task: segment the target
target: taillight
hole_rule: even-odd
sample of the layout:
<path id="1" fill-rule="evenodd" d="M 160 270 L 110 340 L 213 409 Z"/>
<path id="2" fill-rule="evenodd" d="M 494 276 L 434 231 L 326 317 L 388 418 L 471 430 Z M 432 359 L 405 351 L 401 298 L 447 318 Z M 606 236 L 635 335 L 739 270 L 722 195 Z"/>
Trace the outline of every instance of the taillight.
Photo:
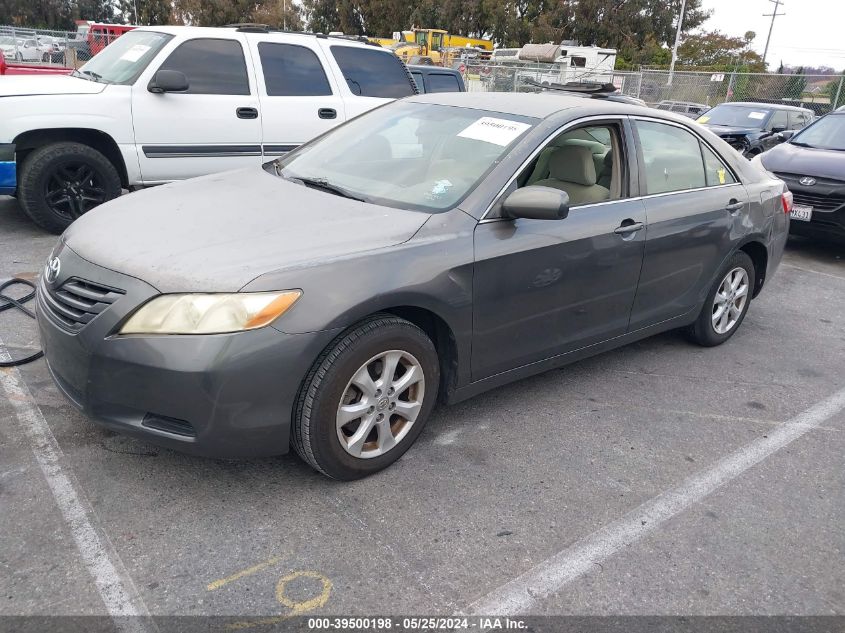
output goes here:
<path id="1" fill-rule="evenodd" d="M 791 191 L 787 191 L 782 194 L 782 202 L 783 210 L 785 214 L 789 214 L 793 207 L 793 195 Z"/>

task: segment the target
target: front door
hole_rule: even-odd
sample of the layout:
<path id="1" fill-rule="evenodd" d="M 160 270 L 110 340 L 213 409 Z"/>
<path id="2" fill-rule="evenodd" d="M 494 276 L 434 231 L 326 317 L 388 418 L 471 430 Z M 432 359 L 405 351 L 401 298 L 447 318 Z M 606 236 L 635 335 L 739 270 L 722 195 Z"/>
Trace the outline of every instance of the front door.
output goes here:
<path id="1" fill-rule="evenodd" d="M 474 323 L 472 378 L 476 380 L 625 334 L 636 291 L 645 244 L 646 216 L 642 201 L 634 197 L 630 175 L 636 167 L 627 148 L 633 146 L 630 135 L 621 121 L 589 125 L 564 131 L 547 145 L 511 185 L 511 190 L 530 184 L 560 188 L 568 192 L 572 203 L 568 217 L 562 220 L 504 219 L 483 219 L 475 230 Z"/>
<path id="2" fill-rule="evenodd" d="M 145 184 L 182 179 L 252 165 L 259 165 L 262 159 L 259 105 L 256 88 L 248 73 L 243 42 L 239 39 L 198 38 L 183 42 L 170 53 L 161 64 L 150 69 L 132 88 L 133 121 L 141 173 Z M 156 94 L 148 90 L 149 80 L 158 69 L 176 70 L 185 74 L 190 88 L 185 92 Z"/>

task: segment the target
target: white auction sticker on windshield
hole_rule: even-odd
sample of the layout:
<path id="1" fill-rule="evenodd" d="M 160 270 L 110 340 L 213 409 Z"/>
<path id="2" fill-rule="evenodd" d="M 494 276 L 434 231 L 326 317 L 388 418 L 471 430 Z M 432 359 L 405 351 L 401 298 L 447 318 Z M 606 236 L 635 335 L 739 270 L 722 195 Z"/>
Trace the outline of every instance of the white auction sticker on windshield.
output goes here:
<path id="1" fill-rule="evenodd" d="M 748 114 L 748 118 L 759 120 L 761 120 L 765 118 L 767 113 L 763 112 L 759 112 L 753 111 Z"/>
<path id="2" fill-rule="evenodd" d="M 139 44 L 133 46 L 121 55 L 120 59 L 131 62 L 135 62 L 139 60 L 146 52 L 150 50 L 150 46 Z"/>
<path id="3" fill-rule="evenodd" d="M 529 124 L 503 119 L 491 117 L 482 117 L 467 127 L 457 135 L 459 137 L 478 140 L 502 146 L 506 146 L 532 126 Z"/>

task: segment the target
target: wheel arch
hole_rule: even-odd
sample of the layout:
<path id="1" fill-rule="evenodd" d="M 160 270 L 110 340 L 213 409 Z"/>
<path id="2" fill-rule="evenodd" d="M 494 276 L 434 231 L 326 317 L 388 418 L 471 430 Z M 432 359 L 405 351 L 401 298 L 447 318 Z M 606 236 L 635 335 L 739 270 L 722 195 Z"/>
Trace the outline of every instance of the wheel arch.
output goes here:
<path id="1" fill-rule="evenodd" d="M 767 248 L 761 239 L 752 237 L 740 244 L 737 250 L 746 253 L 751 259 L 754 265 L 755 271 L 754 289 L 752 294 L 752 298 L 757 296 L 762 289 L 765 282 L 769 256 Z"/>
<path id="2" fill-rule="evenodd" d="M 43 128 L 45 129 L 30 130 L 19 134 L 13 141 L 16 147 L 17 174 L 20 174 L 23 163 L 31 152 L 46 145 L 63 142 L 76 142 L 89 146 L 103 154 L 116 168 L 120 177 L 122 185 L 125 189 L 129 185 L 126 164 L 117 144 L 111 136 L 103 131 L 91 128 Z"/>

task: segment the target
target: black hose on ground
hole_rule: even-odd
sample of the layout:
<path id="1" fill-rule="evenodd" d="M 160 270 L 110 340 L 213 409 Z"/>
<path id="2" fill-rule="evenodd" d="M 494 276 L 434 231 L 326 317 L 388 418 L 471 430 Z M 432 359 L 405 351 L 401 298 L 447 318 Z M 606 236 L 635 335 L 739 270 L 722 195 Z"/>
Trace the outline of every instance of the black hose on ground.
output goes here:
<path id="1" fill-rule="evenodd" d="M 1 284 L 0 285 L 0 312 L 14 308 L 18 309 L 35 320 L 36 314 L 24 305 L 36 296 L 35 284 L 30 281 L 19 278 L 14 278 Z M 6 361 L 0 360 L 0 367 L 12 367 L 22 365 L 34 361 L 43 356 L 43 352 L 39 351 L 31 355 L 23 358 Z M 29 293 L 20 298 L 16 299 L 5 294 L 4 290 L 15 285 L 25 285 L 32 289 Z"/>

